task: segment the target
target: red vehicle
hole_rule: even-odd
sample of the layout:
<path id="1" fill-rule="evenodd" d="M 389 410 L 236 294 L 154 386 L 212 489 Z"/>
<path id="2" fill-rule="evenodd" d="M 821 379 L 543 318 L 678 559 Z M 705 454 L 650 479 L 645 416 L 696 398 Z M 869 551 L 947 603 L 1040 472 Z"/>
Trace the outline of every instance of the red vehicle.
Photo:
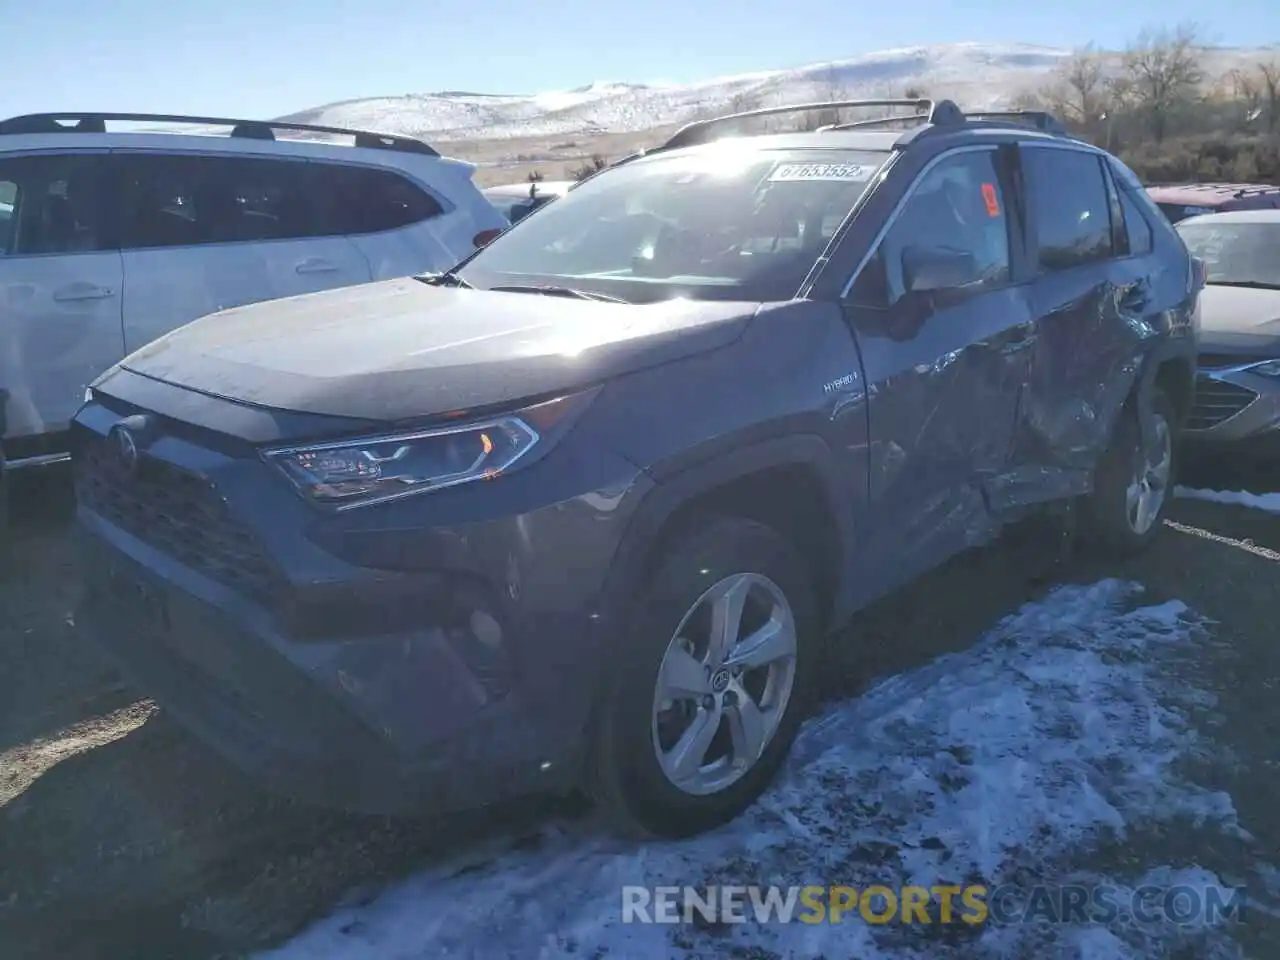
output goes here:
<path id="1" fill-rule="evenodd" d="M 1148 186 L 1146 191 L 1172 224 L 1189 217 L 1201 214 L 1257 209 L 1280 208 L 1280 186 L 1219 183 L 1193 183 L 1174 185 Z"/>

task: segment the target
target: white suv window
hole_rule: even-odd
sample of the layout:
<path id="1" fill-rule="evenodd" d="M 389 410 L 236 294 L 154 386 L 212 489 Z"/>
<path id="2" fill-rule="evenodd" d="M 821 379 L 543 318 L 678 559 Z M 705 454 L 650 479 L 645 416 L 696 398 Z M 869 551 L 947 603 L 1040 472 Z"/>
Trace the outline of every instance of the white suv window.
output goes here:
<path id="1" fill-rule="evenodd" d="M 99 182 L 105 155 L 80 155 L 12 157 L 0 160 L 0 256 L 46 255 L 97 251 L 108 248 Z"/>
<path id="2" fill-rule="evenodd" d="M 131 249 L 290 239 L 318 235 L 313 191 L 309 189 L 308 164 L 304 162 L 230 156 L 218 157 L 137 154 L 120 156 L 122 189 L 122 247 Z"/>
<path id="3" fill-rule="evenodd" d="M 420 187 L 403 176 L 388 170 L 344 164 L 315 162 L 310 164 L 314 190 L 322 199 L 323 221 L 318 228 L 325 235 L 355 235 L 388 231 L 415 224 L 443 213 L 442 204 Z"/>

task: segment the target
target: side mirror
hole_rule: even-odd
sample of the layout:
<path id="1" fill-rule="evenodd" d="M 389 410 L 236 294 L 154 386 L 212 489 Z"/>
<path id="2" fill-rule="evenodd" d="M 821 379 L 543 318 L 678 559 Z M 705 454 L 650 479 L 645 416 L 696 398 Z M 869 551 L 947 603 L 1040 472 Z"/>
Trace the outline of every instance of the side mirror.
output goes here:
<path id="1" fill-rule="evenodd" d="M 904 247 L 901 255 L 902 277 L 905 290 L 909 292 L 926 292 L 956 288 L 977 280 L 978 273 L 976 257 L 969 252 L 952 249 L 915 246 Z"/>

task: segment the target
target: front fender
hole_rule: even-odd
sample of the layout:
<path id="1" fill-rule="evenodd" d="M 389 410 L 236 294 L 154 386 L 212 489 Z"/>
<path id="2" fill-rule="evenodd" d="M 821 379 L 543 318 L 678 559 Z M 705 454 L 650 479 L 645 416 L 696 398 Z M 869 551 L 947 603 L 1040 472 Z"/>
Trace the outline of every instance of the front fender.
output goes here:
<path id="1" fill-rule="evenodd" d="M 726 451 L 719 444 L 715 454 L 691 463 L 685 460 L 679 468 L 657 466 L 649 473 L 656 482 L 636 509 L 623 536 L 604 587 L 604 608 L 624 615 L 644 579 L 646 568 L 669 521 L 684 507 L 720 487 L 770 469 L 785 467 L 805 467 L 818 478 L 836 527 L 841 559 L 841 575 L 848 562 L 847 545 L 853 540 L 854 504 L 839 482 L 837 466 L 827 442 L 816 434 L 794 434 L 751 442 Z"/>

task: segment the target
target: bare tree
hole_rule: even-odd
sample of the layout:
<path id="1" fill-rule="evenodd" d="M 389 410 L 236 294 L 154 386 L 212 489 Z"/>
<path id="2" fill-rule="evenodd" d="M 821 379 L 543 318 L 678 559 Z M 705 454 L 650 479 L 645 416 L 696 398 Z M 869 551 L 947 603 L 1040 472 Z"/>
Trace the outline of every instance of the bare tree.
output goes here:
<path id="1" fill-rule="evenodd" d="M 1223 79 L 1222 87 L 1227 99 L 1239 111 L 1238 122 L 1241 126 L 1247 125 L 1260 115 L 1262 98 L 1260 78 L 1255 71 L 1250 70 L 1232 69 Z"/>
<path id="2" fill-rule="evenodd" d="M 1280 62 L 1275 61 L 1261 63 L 1257 66 L 1256 70 L 1260 84 L 1260 98 L 1265 104 L 1265 122 L 1266 130 L 1270 133 L 1275 132 L 1280 125 Z"/>
<path id="3" fill-rule="evenodd" d="M 1042 95 L 1042 99 L 1051 112 L 1087 131 L 1096 130 L 1106 110 L 1106 80 L 1101 57 L 1092 44 L 1075 51 L 1056 68 L 1053 79 Z"/>
<path id="4" fill-rule="evenodd" d="M 1194 25 L 1185 24 L 1170 30 L 1149 30 L 1142 33 L 1124 54 L 1125 75 L 1131 83 L 1134 106 L 1145 116 L 1150 134 L 1159 143 L 1167 134 L 1171 117 L 1196 98 L 1205 79 L 1198 30 Z"/>
<path id="5" fill-rule="evenodd" d="M 1014 97 L 1010 103 L 1010 109 L 1022 111 L 1042 111 L 1046 109 L 1046 105 L 1039 93 L 1028 90 L 1021 92 Z"/>
<path id="6" fill-rule="evenodd" d="M 1109 151 L 1113 149 L 1115 142 L 1115 133 L 1117 120 L 1134 112 L 1134 88 L 1130 77 L 1123 75 L 1108 77 L 1104 84 L 1104 101 L 1105 109 L 1101 119 L 1103 123 L 1103 147 Z"/>

